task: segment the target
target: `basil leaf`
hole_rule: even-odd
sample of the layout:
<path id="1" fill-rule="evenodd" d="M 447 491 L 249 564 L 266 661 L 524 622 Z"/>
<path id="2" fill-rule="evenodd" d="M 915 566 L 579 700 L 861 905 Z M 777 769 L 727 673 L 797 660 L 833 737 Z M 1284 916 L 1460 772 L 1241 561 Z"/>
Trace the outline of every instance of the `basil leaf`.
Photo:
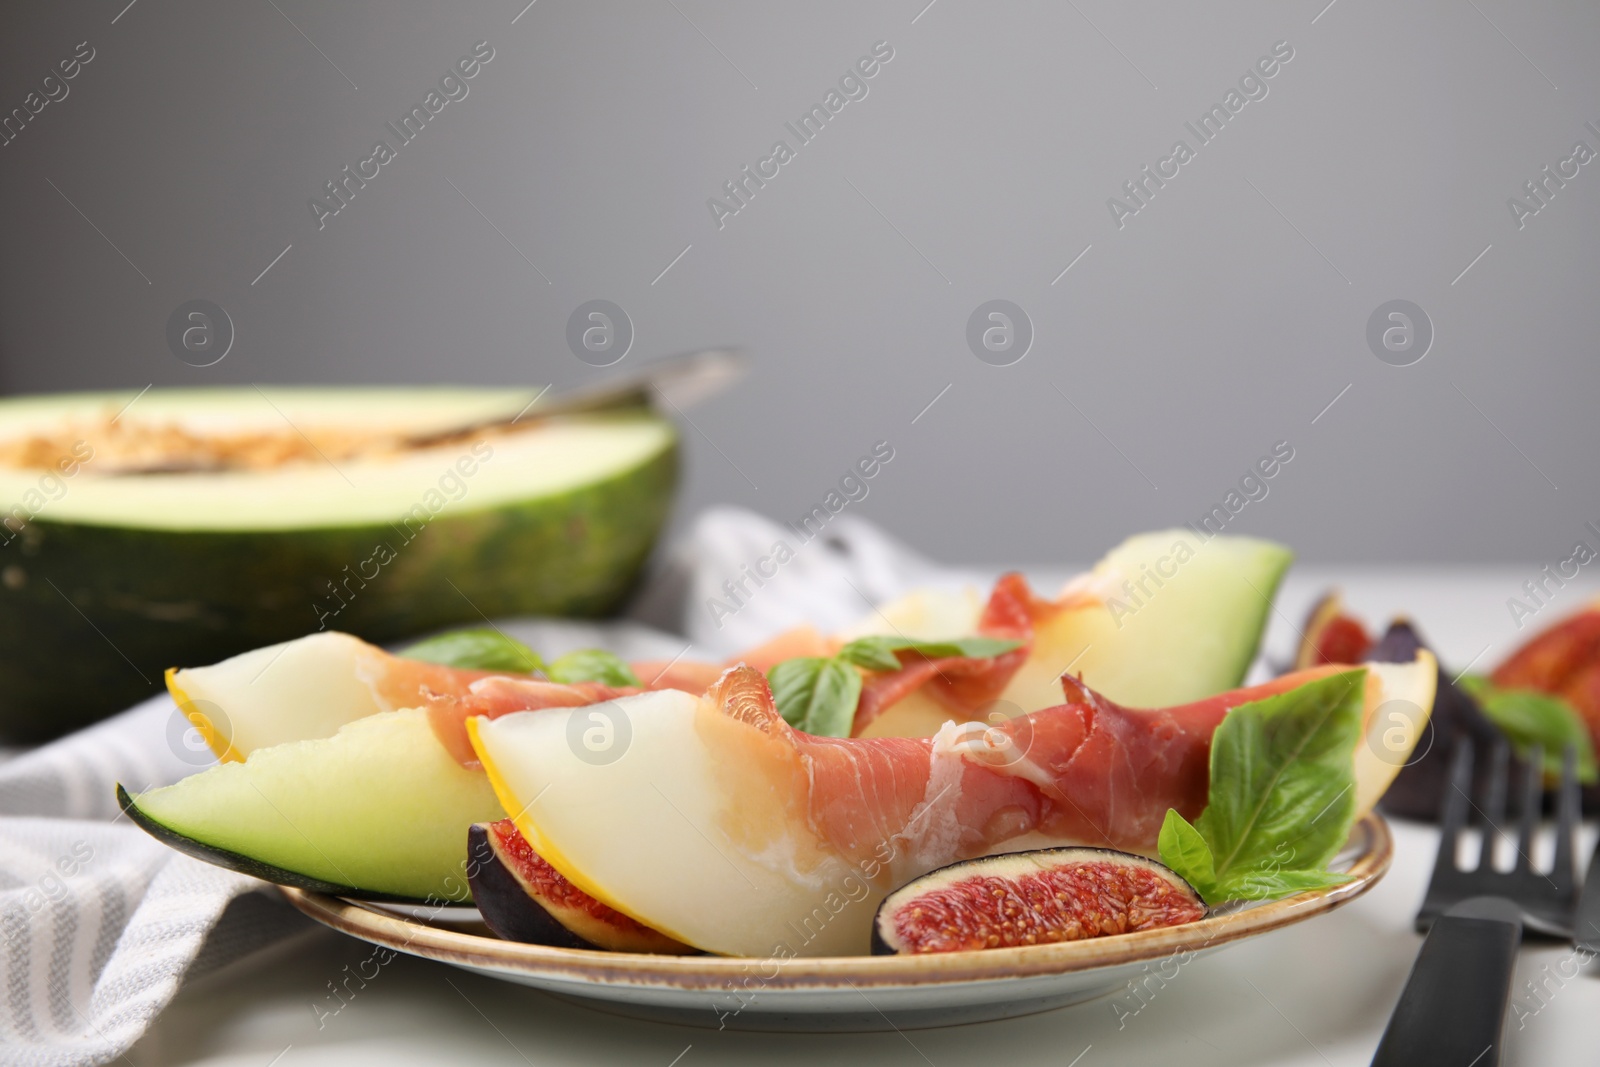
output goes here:
<path id="1" fill-rule="evenodd" d="M 1576 747 L 1579 780 L 1587 785 L 1600 780 L 1600 771 L 1589 732 L 1575 709 L 1562 697 L 1533 690 L 1498 688 L 1486 677 L 1465 674 L 1457 682 L 1478 704 L 1488 718 L 1504 733 L 1519 757 L 1525 758 L 1535 744 L 1543 747 L 1543 772 L 1547 778 L 1558 779 L 1561 772 L 1565 746 Z"/>
<path id="2" fill-rule="evenodd" d="M 1204 899 L 1210 901 L 1215 895 L 1216 885 L 1213 856 L 1209 845 L 1192 824 L 1174 809 L 1169 808 L 1160 831 L 1158 841 L 1158 852 L 1164 862 L 1188 881 Z"/>
<path id="3" fill-rule="evenodd" d="M 931 658 L 959 657 L 976 658 L 991 658 L 1021 647 L 1020 641 L 981 637 L 936 641 L 924 641 L 900 637 L 880 636 L 869 636 L 849 642 L 838 652 L 838 658 L 868 670 L 889 671 L 900 669 L 901 663 L 894 653 L 898 651 L 913 651 Z"/>
<path id="4" fill-rule="evenodd" d="M 401 657 L 454 667 L 491 671 L 530 673 L 544 669 L 542 658 L 527 646 L 492 628 L 469 628 L 441 634 L 409 646 L 398 653 Z"/>
<path id="5" fill-rule="evenodd" d="M 643 684 L 628 664 L 613 653 L 598 648 L 570 652 L 549 663 L 543 670 L 549 680 L 563 684 L 593 682 L 614 687 L 644 688 Z"/>
<path id="6" fill-rule="evenodd" d="M 1159 842 L 1162 861 L 1192 882 L 1209 904 L 1241 899 L 1268 899 L 1308 887 L 1336 884 L 1344 878 L 1325 869 L 1347 838 L 1355 814 L 1353 751 L 1360 738 L 1366 670 L 1354 670 L 1311 681 L 1291 691 L 1233 708 L 1218 727 L 1212 740 L 1208 804 L 1188 834 L 1175 812 L 1170 812 Z"/>
<path id="7" fill-rule="evenodd" d="M 846 737 L 850 734 L 862 686 L 862 679 L 855 667 L 835 658 L 802 657 L 783 661 L 773 666 L 768 676 L 779 712 L 792 727 L 817 736 Z"/>
<path id="8" fill-rule="evenodd" d="M 1309 890 L 1326 888 L 1349 881 L 1351 876 L 1324 870 L 1289 870 L 1269 864 L 1261 869 L 1237 873 L 1220 883 L 1216 878 L 1211 848 L 1200 832 L 1175 810 L 1168 809 L 1159 837 L 1159 852 L 1165 862 L 1184 877 L 1209 904 L 1230 900 L 1248 900 L 1271 899 Z"/>
<path id="9" fill-rule="evenodd" d="M 1270 900 L 1306 891 L 1323 889 L 1346 883 L 1352 879 L 1350 875 L 1324 870 L 1287 870 L 1254 872 L 1234 877 L 1219 887 L 1220 898 L 1235 900 Z"/>

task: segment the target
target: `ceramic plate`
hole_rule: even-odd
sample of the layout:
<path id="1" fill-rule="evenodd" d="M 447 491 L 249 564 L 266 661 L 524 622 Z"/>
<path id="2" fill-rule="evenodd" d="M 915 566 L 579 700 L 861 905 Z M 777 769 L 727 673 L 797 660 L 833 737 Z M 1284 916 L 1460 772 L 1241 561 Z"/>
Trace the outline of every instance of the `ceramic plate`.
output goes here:
<path id="1" fill-rule="evenodd" d="M 593 1007 L 680 1024 L 755 1030 L 862 1031 L 931 1027 L 990 1020 L 1038 1012 L 1116 992 L 1146 971 L 1170 970 L 1198 954 L 1323 914 L 1368 891 L 1388 871 L 1393 843 L 1386 823 L 1375 813 L 1358 822 L 1335 867 L 1353 876 L 1348 884 L 1267 903 L 1224 910 L 1191 924 L 1085 941 L 923 956 L 841 957 L 764 960 L 707 956 L 682 957 L 566 949 L 504 941 L 490 935 L 472 909 L 403 912 L 291 888 L 282 889 L 291 903 L 320 923 L 375 944 L 590 1003 Z"/>

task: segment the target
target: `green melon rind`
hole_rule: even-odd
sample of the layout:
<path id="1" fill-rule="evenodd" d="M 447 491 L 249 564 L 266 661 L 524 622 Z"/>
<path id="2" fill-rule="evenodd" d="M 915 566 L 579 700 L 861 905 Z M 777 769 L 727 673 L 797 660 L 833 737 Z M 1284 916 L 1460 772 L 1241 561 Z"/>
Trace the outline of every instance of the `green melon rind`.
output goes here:
<path id="1" fill-rule="evenodd" d="M 459 765 L 438 742 L 422 708 L 372 714 L 344 726 L 333 737 L 282 744 L 254 752 L 246 761 L 220 764 L 178 782 L 131 797 L 119 791 L 119 800 L 144 829 L 189 855 L 268 880 L 360 898 L 421 901 L 468 900 L 467 845 L 469 825 L 505 817 L 486 775 Z"/>
<path id="2" fill-rule="evenodd" d="M 163 671 L 176 663 L 209 663 L 318 630 L 319 612 L 339 607 L 326 582 L 341 582 L 385 543 L 396 555 L 364 589 L 353 579 L 347 606 L 323 619 L 325 625 L 380 644 L 488 617 L 515 615 L 600 616 L 615 610 L 631 591 L 670 510 L 679 466 L 675 438 L 664 449 L 633 468 L 592 484 L 528 501 L 442 514 L 408 542 L 389 524 L 260 532 L 171 531 L 56 523 L 44 511 L 0 552 L 0 739 L 35 742 L 84 726 L 159 690 Z"/>
<path id="3" fill-rule="evenodd" d="M 385 894 L 316 879 L 295 871 L 263 863 L 251 857 L 200 842 L 176 832 L 146 815 L 120 783 L 115 787 L 119 805 L 133 823 L 167 846 L 194 858 L 275 884 L 329 895 L 380 902 L 419 905 L 435 903 L 418 898 Z"/>

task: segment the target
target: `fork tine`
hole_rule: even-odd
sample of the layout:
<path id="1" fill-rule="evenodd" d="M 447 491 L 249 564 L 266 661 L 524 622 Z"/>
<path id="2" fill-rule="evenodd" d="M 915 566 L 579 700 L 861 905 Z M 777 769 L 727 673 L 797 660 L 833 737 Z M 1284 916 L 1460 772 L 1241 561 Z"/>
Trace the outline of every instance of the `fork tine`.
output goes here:
<path id="1" fill-rule="evenodd" d="M 1450 771 L 1450 786 L 1443 797 L 1440 815 L 1441 835 L 1438 855 L 1435 862 L 1435 872 L 1454 869 L 1459 837 L 1467 816 L 1473 773 L 1474 749 L 1471 737 L 1463 736 L 1457 741 Z"/>
<path id="2" fill-rule="evenodd" d="M 1533 873 L 1534 836 L 1542 814 L 1543 774 L 1544 759 L 1542 746 L 1534 745 L 1526 755 L 1518 833 L 1516 871 L 1524 873 Z"/>
<path id="3" fill-rule="evenodd" d="M 1495 853 L 1499 834 L 1505 820 L 1509 764 L 1509 747 L 1502 741 L 1496 741 L 1492 747 L 1489 766 L 1490 774 L 1483 808 L 1480 812 L 1482 837 L 1477 870 L 1488 871 L 1494 868 Z"/>
<path id="4" fill-rule="evenodd" d="M 1554 864 L 1550 877 L 1563 886 L 1571 887 L 1576 881 L 1575 859 L 1576 847 L 1575 840 L 1580 814 L 1580 800 L 1576 766 L 1576 749 L 1570 745 L 1564 749 L 1562 770 L 1558 795 L 1558 817 Z"/>

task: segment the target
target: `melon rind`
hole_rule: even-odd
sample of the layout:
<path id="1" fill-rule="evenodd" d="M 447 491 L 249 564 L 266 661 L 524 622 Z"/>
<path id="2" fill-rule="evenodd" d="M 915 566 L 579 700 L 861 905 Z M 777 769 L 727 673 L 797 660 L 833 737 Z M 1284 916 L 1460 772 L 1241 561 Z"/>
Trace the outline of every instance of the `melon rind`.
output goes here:
<path id="1" fill-rule="evenodd" d="M 342 895 L 439 901 L 468 899 L 467 840 L 469 825 L 505 817 L 485 775 L 459 765 L 438 742 L 422 708 L 374 714 L 348 724 L 330 738 L 294 742 L 255 751 L 246 761 L 221 764 L 171 785 L 129 797 L 124 806 L 137 809 L 136 820 L 172 845 L 174 835 L 190 843 L 183 850 L 215 863 L 276 881 L 279 870 L 296 876 L 288 884 L 335 886 Z"/>

